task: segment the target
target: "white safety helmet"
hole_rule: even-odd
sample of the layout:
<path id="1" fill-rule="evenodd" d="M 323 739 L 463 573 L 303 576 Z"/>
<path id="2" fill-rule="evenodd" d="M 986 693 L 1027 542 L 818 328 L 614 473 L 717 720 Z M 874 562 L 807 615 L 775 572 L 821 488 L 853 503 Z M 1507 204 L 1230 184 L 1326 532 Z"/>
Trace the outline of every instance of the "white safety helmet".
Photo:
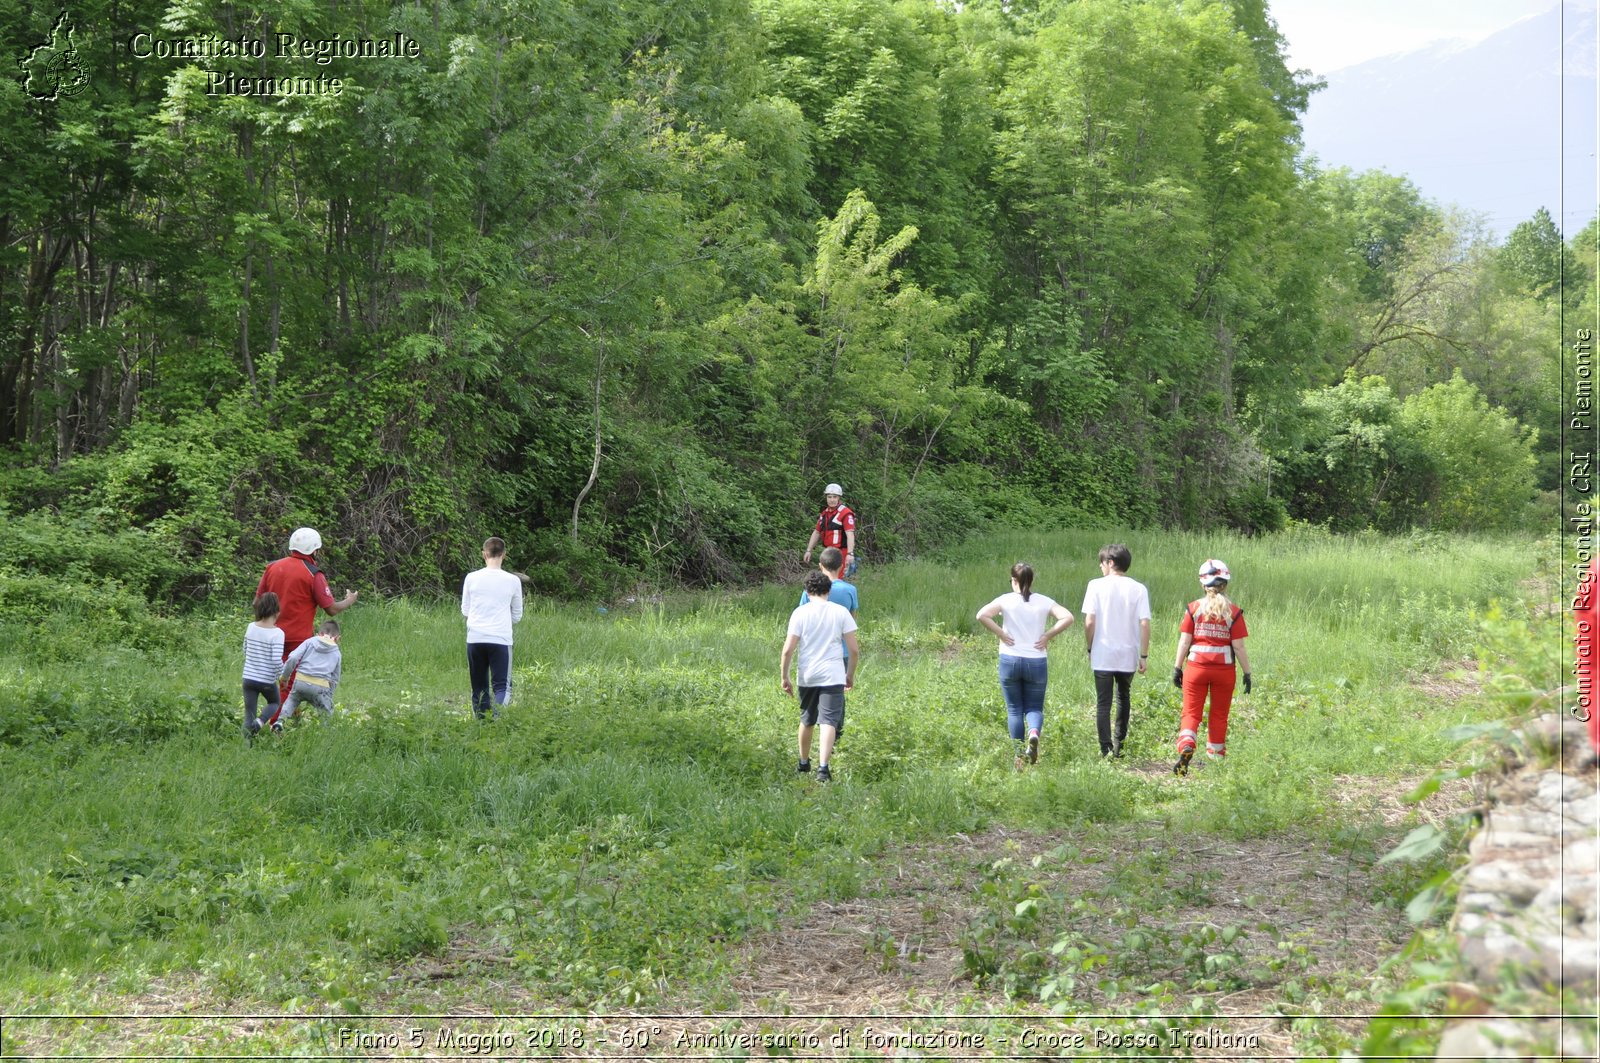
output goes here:
<path id="1" fill-rule="evenodd" d="M 308 527 L 301 527 L 293 532 L 289 541 L 289 547 L 291 551 L 305 554 L 312 554 L 323 546 L 320 535 L 315 529 Z"/>
<path id="2" fill-rule="evenodd" d="M 1199 580 L 1203 588 L 1209 588 L 1223 585 L 1231 581 L 1231 573 L 1224 562 L 1214 559 L 1209 559 L 1201 565 L 1199 572 Z"/>
<path id="3" fill-rule="evenodd" d="M 836 483 L 831 483 L 826 486 L 824 493 L 826 495 L 837 495 L 842 496 L 843 492 L 842 487 Z"/>

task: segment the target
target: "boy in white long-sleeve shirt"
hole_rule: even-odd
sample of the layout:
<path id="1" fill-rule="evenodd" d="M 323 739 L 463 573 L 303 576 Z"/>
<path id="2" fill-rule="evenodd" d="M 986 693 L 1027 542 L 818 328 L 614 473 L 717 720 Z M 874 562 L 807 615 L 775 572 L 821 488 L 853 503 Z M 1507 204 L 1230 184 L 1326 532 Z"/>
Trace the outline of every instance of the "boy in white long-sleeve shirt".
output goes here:
<path id="1" fill-rule="evenodd" d="M 497 719 L 499 707 L 509 703 L 509 673 L 514 624 L 523 616 L 522 582 L 517 576 L 503 569 L 506 548 L 503 539 L 492 537 L 485 541 L 482 552 L 485 567 L 467 575 L 463 584 L 461 611 L 467 622 L 467 655 L 474 717 Z"/>

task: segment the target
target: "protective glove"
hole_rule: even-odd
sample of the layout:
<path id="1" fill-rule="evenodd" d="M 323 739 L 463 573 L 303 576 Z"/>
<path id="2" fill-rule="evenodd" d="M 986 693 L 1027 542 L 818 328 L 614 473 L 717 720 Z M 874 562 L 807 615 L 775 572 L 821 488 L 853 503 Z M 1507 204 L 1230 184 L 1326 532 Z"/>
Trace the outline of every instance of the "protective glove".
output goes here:
<path id="1" fill-rule="evenodd" d="M 1175 667 L 1173 670 L 1172 679 L 1173 685 L 1182 690 L 1183 682 L 1183 672 L 1181 668 Z"/>
<path id="2" fill-rule="evenodd" d="M 1247 672 L 1243 674 L 1243 690 L 1245 694 L 1251 693 L 1252 683 L 1251 673 Z"/>

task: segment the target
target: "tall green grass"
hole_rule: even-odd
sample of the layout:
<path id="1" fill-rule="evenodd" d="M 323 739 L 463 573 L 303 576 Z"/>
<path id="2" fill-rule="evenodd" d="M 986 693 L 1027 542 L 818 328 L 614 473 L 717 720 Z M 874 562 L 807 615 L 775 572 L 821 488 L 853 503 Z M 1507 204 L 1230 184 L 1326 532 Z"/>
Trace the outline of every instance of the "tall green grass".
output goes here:
<path id="1" fill-rule="evenodd" d="M 656 604 L 531 605 L 517 632 L 514 705 L 493 725 L 469 719 L 462 622 L 455 602 L 364 602 L 346 615 L 340 714 L 247 747 L 238 734 L 238 659 L 244 616 L 167 620 L 157 637 L 126 646 L 108 628 L 70 648 L 54 626 L 0 631 L 0 837 L 0 997 L 67 1011 L 86 982 L 56 975 L 105 973 L 122 986 L 165 971 L 193 972 L 222 1000 L 365 1006 L 394 990 L 393 969 L 459 939 L 504 956 L 551 1001 L 627 1005 L 693 984 L 715 993 L 727 943 L 810 902 L 859 890 L 866 858 L 895 842 L 977 829 L 993 821 L 1038 828 L 1149 817 L 1241 834 L 1317 827 L 1340 776 L 1401 774 L 1445 755 L 1441 732 L 1479 709 L 1423 701 L 1408 680 L 1471 651 L 1474 613 L 1494 596 L 1514 596 L 1531 543 L 1439 538 L 1340 538 L 1304 531 L 1262 539 L 1127 531 L 986 535 L 940 557 L 860 574 L 862 663 L 830 788 L 794 776 L 796 705 L 777 690 L 776 661 L 796 587 L 673 597 Z M 1227 763 L 1184 780 L 1098 760 L 1091 680 L 1076 627 L 1053 649 L 1044 759 L 1033 772 L 1015 773 L 995 671 L 995 642 L 972 621 L 978 607 L 1008 589 L 1007 568 L 1020 558 L 1036 566 L 1036 588 L 1077 612 L 1100 545 L 1126 541 L 1155 611 L 1151 674 L 1137 681 L 1128 763 L 1165 766 L 1177 724 L 1177 694 L 1168 681 L 1182 604 L 1199 594 L 1194 572 L 1206 557 L 1226 559 L 1249 622 L 1256 693 L 1236 700 Z"/>

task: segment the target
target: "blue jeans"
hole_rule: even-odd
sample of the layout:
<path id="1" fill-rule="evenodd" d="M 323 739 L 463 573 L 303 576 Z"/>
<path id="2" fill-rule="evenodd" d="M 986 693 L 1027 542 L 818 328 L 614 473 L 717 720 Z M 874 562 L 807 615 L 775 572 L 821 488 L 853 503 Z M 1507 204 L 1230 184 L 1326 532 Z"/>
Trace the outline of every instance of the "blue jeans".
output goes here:
<path id="1" fill-rule="evenodd" d="M 1025 738 L 1029 731 L 1041 729 L 1047 681 L 1047 657 L 1025 658 L 1000 654 L 999 659 L 999 679 L 1007 711 L 1009 732 L 1012 738 L 1019 741 Z"/>

